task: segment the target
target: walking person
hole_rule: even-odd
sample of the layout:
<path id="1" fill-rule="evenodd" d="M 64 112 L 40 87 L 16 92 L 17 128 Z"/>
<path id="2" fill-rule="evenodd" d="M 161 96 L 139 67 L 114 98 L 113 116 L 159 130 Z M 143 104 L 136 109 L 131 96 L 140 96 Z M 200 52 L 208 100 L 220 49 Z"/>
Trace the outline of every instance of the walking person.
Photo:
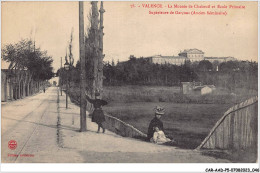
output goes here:
<path id="1" fill-rule="evenodd" d="M 101 129 L 102 127 L 103 133 L 105 133 L 105 129 L 103 125 L 103 123 L 105 120 L 104 111 L 103 113 L 102 106 L 109 104 L 107 102 L 107 101 L 101 99 L 100 97 L 100 93 L 95 93 L 95 99 L 91 99 L 86 93 L 86 98 L 92 105 L 93 103 L 94 109 L 94 110 L 92 114 L 92 122 L 96 122 L 98 124 L 98 128 L 97 133 L 101 132 L 100 131 L 100 127 Z"/>

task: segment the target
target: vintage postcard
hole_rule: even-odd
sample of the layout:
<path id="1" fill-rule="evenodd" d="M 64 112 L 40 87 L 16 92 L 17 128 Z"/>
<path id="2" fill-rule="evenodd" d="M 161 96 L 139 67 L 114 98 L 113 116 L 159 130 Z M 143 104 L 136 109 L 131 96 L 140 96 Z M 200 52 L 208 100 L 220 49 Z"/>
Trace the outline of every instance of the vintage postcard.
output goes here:
<path id="1" fill-rule="evenodd" d="M 150 165 L 146 171 L 184 171 L 259 172 L 258 159 L 258 7 L 258 1 L 92 1 L 1 1 L 1 163 L 95 163 L 211 163 L 211 166 L 195 166 L 188 168 L 175 166 L 168 169 L 159 164 Z M 256 163 L 248 166 L 224 166 L 231 163 Z M 222 163 L 213 167 L 213 163 Z"/>

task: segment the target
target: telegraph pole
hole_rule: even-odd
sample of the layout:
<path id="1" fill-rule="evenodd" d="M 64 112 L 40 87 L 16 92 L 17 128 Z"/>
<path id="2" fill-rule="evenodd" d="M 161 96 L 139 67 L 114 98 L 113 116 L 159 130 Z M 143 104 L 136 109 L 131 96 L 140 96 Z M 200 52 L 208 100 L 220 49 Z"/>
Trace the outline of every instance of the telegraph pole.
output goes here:
<path id="1" fill-rule="evenodd" d="M 83 2 L 81 1 L 79 1 L 79 38 L 80 56 L 80 63 L 81 67 L 80 74 L 80 91 L 81 95 L 80 104 L 80 131 L 82 132 L 86 131 L 87 126 L 86 123 L 86 97 L 85 93 L 86 87 L 86 76 L 85 64 L 86 62 L 85 57 L 85 53 L 84 34 L 84 17 L 83 6 Z"/>

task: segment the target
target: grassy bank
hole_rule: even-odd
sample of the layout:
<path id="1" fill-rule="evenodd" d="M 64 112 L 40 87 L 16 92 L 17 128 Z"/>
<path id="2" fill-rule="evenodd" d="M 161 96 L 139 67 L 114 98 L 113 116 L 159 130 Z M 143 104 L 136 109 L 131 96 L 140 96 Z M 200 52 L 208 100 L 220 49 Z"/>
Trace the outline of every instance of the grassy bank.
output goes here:
<path id="1" fill-rule="evenodd" d="M 256 94 L 254 91 L 246 91 L 240 90 L 236 93 L 230 94 L 225 90 L 221 89 L 217 89 L 212 95 L 198 96 L 187 96 L 180 94 L 180 87 L 163 87 L 141 86 L 117 86 L 113 87 L 104 87 L 103 98 L 110 103 L 104 107 L 104 110 L 111 115 L 120 119 L 127 123 L 132 125 L 141 131 L 147 134 L 147 129 L 150 121 L 154 116 L 153 108 L 157 105 L 165 107 L 166 113 L 162 118 L 167 135 L 177 141 L 179 147 L 184 148 L 196 148 L 208 134 L 210 130 L 223 114 L 229 108 L 236 103 L 238 103 Z M 79 87 L 72 87 L 70 92 L 71 99 L 79 103 L 80 96 Z"/>
<path id="2" fill-rule="evenodd" d="M 212 94 L 208 95 L 183 95 L 181 92 L 180 87 L 155 86 L 111 86 L 109 87 L 104 87 L 103 95 L 103 99 L 104 99 L 110 102 L 130 103 L 135 102 L 165 102 L 178 103 L 211 104 L 230 104 L 230 103 L 234 104 L 239 103 L 255 95 L 257 95 L 257 91 L 241 89 L 238 89 L 232 93 L 231 93 L 225 89 L 221 88 L 216 89 Z M 75 100 L 80 101 L 80 93 L 79 88 L 80 87 L 76 86 L 71 88 L 71 97 Z"/>
<path id="3" fill-rule="evenodd" d="M 184 148 L 196 148 L 208 134 L 210 130 L 214 125 L 217 121 L 223 114 L 231 105 L 207 104 L 198 104 L 158 103 L 141 102 L 131 103 L 125 103 L 111 102 L 103 108 L 106 112 L 124 121 L 129 124 L 131 124 L 146 134 L 149 124 L 149 123 L 154 116 L 153 108 L 157 105 L 165 107 L 167 113 L 160 119 L 163 121 L 165 130 L 167 135 L 177 141 L 179 147 Z"/>

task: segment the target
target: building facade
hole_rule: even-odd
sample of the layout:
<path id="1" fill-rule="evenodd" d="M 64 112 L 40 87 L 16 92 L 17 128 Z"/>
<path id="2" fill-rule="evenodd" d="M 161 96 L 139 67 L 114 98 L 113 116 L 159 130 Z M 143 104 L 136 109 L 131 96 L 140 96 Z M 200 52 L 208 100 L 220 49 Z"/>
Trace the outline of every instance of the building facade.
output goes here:
<path id="1" fill-rule="evenodd" d="M 182 65 L 186 62 L 185 61 L 195 62 L 199 62 L 203 60 L 207 60 L 211 62 L 212 64 L 214 61 L 218 61 L 220 63 L 229 61 L 233 61 L 237 60 L 233 57 L 204 57 L 204 52 L 198 49 L 194 48 L 195 49 L 186 49 L 178 54 L 180 56 L 167 56 L 157 55 L 145 58 L 146 60 L 147 58 L 149 62 L 157 64 L 169 64 L 178 65 Z"/>
<path id="2" fill-rule="evenodd" d="M 199 82 L 181 82 L 182 86 L 181 84 L 181 90 L 182 94 L 187 95 L 203 95 L 210 94 L 217 88 L 213 85 L 203 85 Z"/>
<path id="3" fill-rule="evenodd" d="M 205 60 L 207 60 L 211 62 L 212 64 L 215 60 L 216 61 L 220 63 L 230 61 L 235 61 L 237 60 L 233 57 L 205 57 Z"/>
<path id="4" fill-rule="evenodd" d="M 155 64 L 167 64 L 180 65 L 184 64 L 187 59 L 186 57 L 176 56 L 170 56 L 154 55 L 156 56 L 147 57 L 146 59 L 150 60 L 148 61 Z"/>
<path id="5" fill-rule="evenodd" d="M 185 49 L 185 50 L 179 53 L 178 55 L 184 57 L 185 57 L 192 62 L 199 61 L 197 62 L 204 60 L 204 52 L 198 49 Z"/>

